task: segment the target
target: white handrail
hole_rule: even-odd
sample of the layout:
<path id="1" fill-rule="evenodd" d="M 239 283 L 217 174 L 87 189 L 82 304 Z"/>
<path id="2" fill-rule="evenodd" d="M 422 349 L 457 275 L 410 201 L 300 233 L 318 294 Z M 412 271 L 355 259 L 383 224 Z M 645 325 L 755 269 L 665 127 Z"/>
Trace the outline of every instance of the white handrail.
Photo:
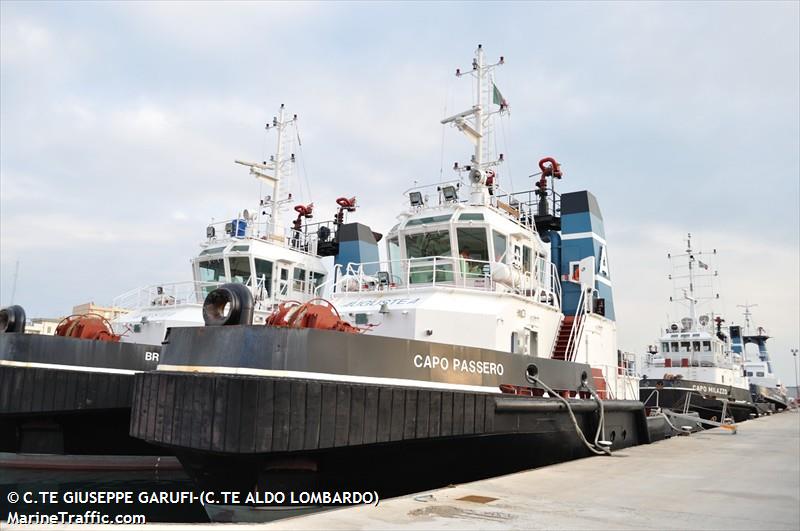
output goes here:
<path id="1" fill-rule="evenodd" d="M 415 288 L 442 285 L 451 288 L 495 292 L 508 292 L 532 298 L 542 303 L 560 308 L 561 292 L 556 269 L 552 263 L 549 267 L 538 267 L 532 271 L 524 271 L 515 266 L 502 263 L 445 256 L 433 256 L 406 259 L 359 263 L 338 264 L 326 283 L 316 289 L 318 294 L 331 285 L 334 293 L 349 292 L 368 292 L 401 290 L 408 291 Z"/>
<path id="2" fill-rule="evenodd" d="M 144 307 L 159 306 L 173 306 L 181 304 L 200 304 L 203 299 L 203 289 L 220 286 L 223 282 L 211 282 L 186 281 L 157 284 L 136 288 L 114 298 L 112 303 L 113 307 L 122 308 L 128 310 L 132 310 Z"/>
<path id="3" fill-rule="evenodd" d="M 577 349 L 577 344 L 580 338 L 576 338 L 576 334 L 579 334 L 581 330 L 581 323 L 584 312 L 585 298 L 584 290 L 581 288 L 581 293 L 576 307 L 576 311 L 570 332 L 567 345 L 564 354 L 564 359 L 568 361 L 572 361 L 572 350 L 573 348 Z"/>
<path id="4" fill-rule="evenodd" d="M 208 227 L 213 227 L 215 235 L 207 240 L 209 246 L 229 241 L 252 239 L 262 240 L 307 254 L 317 256 L 320 238 L 317 231 L 306 232 L 305 227 L 299 231 L 292 226 L 285 226 L 279 227 L 279 236 L 275 237 L 272 225 L 269 221 L 238 219 L 234 218 L 223 221 L 217 221 L 209 223 Z M 234 223 L 231 235 L 226 230 L 226 225 Z M 324 224 L 316 224 L 311 227 L 321 226 Z M 333 237 L 333 229 L 331 229 L 331 237 Z"/>

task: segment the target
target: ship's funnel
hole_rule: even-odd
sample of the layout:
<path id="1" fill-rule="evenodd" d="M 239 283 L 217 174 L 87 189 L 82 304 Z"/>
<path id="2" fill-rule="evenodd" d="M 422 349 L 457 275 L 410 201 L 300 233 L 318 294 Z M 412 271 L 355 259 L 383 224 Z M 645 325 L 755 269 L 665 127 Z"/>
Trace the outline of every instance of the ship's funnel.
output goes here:
<path id="1" fill-rule="evenodd" d="M 588 190 L 561 194 L 561 238 L 552 238 L 553 259 L 562 277 L 562 307 L 565 314 L 574 315 L 577 309 L 577 304 L 582 290 L 580 277 L 574 278 L 575 270 L 580 268 L 582 259 L 593 257 L 591 283 L 595 289 L 594 302 L 597 307 L 592 309 L 600 313 L 600 308 L 606 318 L 614 320 L 615 316 L 611 278 L 602 216 L 596 199 Z"/>

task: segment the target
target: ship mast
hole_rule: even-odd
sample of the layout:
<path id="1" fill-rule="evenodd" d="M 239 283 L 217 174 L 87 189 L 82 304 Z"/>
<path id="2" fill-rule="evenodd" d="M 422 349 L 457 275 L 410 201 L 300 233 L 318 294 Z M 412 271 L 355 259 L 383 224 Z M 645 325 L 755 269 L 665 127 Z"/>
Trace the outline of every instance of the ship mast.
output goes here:
<path id="1" fill-rule="evenodd" d="M 737 305 L 737 307 L 744 308 L 745 326 L 746 333 L 749 334 L 750 332 L 750 324 L 752 313 L 750 312 L 750 308 L 759 306 L 756 304 L 750 304 L 747 302 L 743 305 Z"/>
<path id="2" fill-rule="evenodd" d="M 265 129 L 277 130 L 276 149 L 275 154 L 271 156 L 269 160 L 261 163 L 236 160 L 235 162 L 249 167 L 252 176 L 267 181 L 272 186 L 272 193 L 263 203 L 270 206 L 269 236 L 277 240 L 282 240 L 284 236 L 282 227 L 280 223 L 280 205 L 292 199 L 290 194 L 285 198 L 280 197 L 283 191 L 289 188 L 285 183 L 281 186 L 283 180 L 289 177 L 289 173 L 285 167 L 295 163 L 295 156 L 293 152 L 287 157 L 285 146 L 286 139 L 285 130 L 297 122 L 297 114 L 293 115 L 291 119 L 285 119 L 285 105 L 281 104 L 278 115 L 274 117 L 271 124 L 267 122 Z"/>
<path id="3" fill-rule="evenodd" d="M 691 235 L 690 232 L 687 236 L 687 251 L 688 259 L 689 283 L 689 292 L 688 297 L 684 291 L 684 297 L 689 301 L 690 317 L 694 327 L 696 322 L 696 304 L 697 300 L 694 296 L 694 264 L 695 258 L 692 252 L 691 243 Z"/>
<path id="4" fill-rule="evenodd" d="M 710 266 L 699 259 L 700 255 L 709 254 L 702 251 L 698 251 L 692 248 L 691 234 L 689 233 L 686 240 L 686 249 L 685 254 L 679 255 L 675 255 L 667 254 L 670 260 L 678 258 L 686 258 L 688 265 L 688 273 L 684 275 L 669 274 L 669 278 L 674 281 L 681 279 L 688 279 L 688 286 L 679 288 L 682 290 L 682 299 L 689 303 L 689 317 L 692 323 L 691 328 L 696 329 L 697 325 L 697 305 L 700 299 L 696 294 L 698 286 L 697 284 L 698 278 L 707 277 L 714 277 L 718 275 L 717 271 L 710 272 L 707 274 L 702 273 L 699 269 L 709 270 Z M 711 296 L 704 299 L 713 298 L 719 298 L 718 294 Z M 715 248 L 711 254 L 716 254 Z M 674 297 L 670 297 L 671 302 Z"/>
<path id="5" fill-rule="evenodd" d="M 474 145 L 474 152 L 468 165 L 454 164 L 454 170 L 468 173 L 471 185 L 470 203 L 474 205 L 484 205 L 488 203 L 487 180 L 492 173 L 491 168 L 503 161 L 502 154 L 495 160 L 489 160 L 489 138 L 491 133 L 490 120 L 493 115 L 508 111 L 508 106 L 494 84 L 491 74 L 495 67 L 505 63 L 502 55 L 497 63 L 486 65 L 484 50 L 479 43 L 472 62 L 471 72 L 462 72 L 460 68 L 456 70 L 456 76 L 471 75 L 475 78 L 475 101 L 472 108 L 441 120 L 442 124 L 452 123 L 460 131 L 465 134 Z M 500 105 L 499 110 L 491 111 L 490 106 L 492 101 Z"/>

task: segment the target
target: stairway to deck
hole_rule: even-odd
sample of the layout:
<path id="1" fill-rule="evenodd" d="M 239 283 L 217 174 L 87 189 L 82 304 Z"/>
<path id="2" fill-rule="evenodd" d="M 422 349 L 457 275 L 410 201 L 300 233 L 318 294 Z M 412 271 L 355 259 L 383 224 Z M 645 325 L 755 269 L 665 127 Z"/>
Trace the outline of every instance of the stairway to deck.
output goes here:
<path id="1" fill-rule="evenodd" d="M 552 355 L 553 359 L 566 360 L 566 351 L 575 316 L 565 316 L 562 322 L 557 336 L 556 341 Z"/>

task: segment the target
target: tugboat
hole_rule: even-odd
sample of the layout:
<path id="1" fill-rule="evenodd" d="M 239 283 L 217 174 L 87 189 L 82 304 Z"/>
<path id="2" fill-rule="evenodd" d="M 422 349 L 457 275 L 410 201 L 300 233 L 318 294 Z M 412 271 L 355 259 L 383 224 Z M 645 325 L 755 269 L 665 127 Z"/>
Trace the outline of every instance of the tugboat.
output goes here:
<path id="1" fill-rule="evenodd" d="M 161 455 L 164 451 L 129 437 L 128 430 L 133 373 L 156 368 L 160 345 L 122 343 L 108 321 L 99 315 L 75 315 L 65 318 L 58 326 L 54 336 L 25 333 L 25 310 L 17 305 L 0 310 L 0 452 L 5 454 L 108 455 Z M 1 462 L 13 461 L 13 466 L 23 466 L 28 458 L 4 454 Z"/>
<path id="2" fill-rule="evenodd" d="M 681 414 L 695 412 L 700 418 L 717 423 L 724 423 L 729 416 L 735 423 L 747 420 L 757 413 L 742 365 L 744 360 L 741 354 L 732 350 L 730 340 L 724 332 L 724 319 L 712 312 L 698 315 L 698 304 L 719 298 L 718 296 L 701 298 L 697 292 L 699 287 L 712 287 L 707 282 L 718 274 L 711 271 L 704 252 L 693 249 L 689 233 L 685 254 L 667 255 L 673 263 L 674 272 L 670 277 L 683 295 L 679 301 L 688 309 L 689 315 L 681 319 L 680 323 L 671 323 L 659 340 L 658 346 L 651 346 L 645 361 L 640 389 L 640 398 L 647 407 L 665 408 Z M 684 259 L 687 265 L 675 267 L 675 261 Z M 684 281 L 688 283 L 685 287 L 680 283 Z"/>
<path id="3" fill-rule="evenodd" d="M 288 116 L 282 104 L 278 113 L 266 127 L 267 131 L 276 131 L 276 152 L 263 162 L 234 161 L 249 168 L 250 174 L 268 187 L 270 194 L 261 198 L 255 208 L 245 209 L 223 222 L 211 222 L 206 229 L 206 240 L 200 244 L 202 251 L 191 260 L 193 281 L 157 284 L 135 289 L 116 298 L 113 305 L 129 310 L 111 323 L 125 342 L 162 344 L 168 328 L 203 325 L 203 301 L 210 292 L 225 283 L 241 284 L 252 292 L 254 322 L 261 325 L 278 303 L 289 300 L 305 301 L 313 298 L 328 276 L 322 257 L 337 256 L 342 260 L 348 259 L 348 250 L 354 243 L 352 231 L 340 230 L 345 223 L 345 215 L 356 210 L 356 197 L 341 197 L 336 200 L 338 211 L 331 222 L 308 223 L 314 216 L 314 203 L 294 205 L 296 217 L 290 227 L 282 224 L 283 215 L 293 200 L 290 183 L 296 160 L 292 142 L 299 138 L 297 130 L 298 115 Z"/>
<path id="4" fill-rule="evenodd" d="M 789 405 L 789 399 L 785 388 L 774 374 L 770 357 L 765 343 L 770 337 L 763 327 L 756 327 L 756 334 L 750 334 L 750 322 L 752 315 L 749 309 L 757 305 L 747 303 L 739 306 L 744 308 L 745 326 L 745 332 L 743 336 L 741 326 L 733 326 L 729 327 L 732 351 L 744 357 L 744 368 L 745 374 L 749 380 L 752 398 L 760 410 L 771 413 L 786 410 Z M 747 345 L 751 345 L 755 348 L 748 349 Z"/>
<path id="5" fill-rule="evenodd" d="M 165 451 L 129 437 L 133 374 L 156 369 L 167 328 L 203 324 L 202 300 L 213 290 L 228 282 L 227 290 L 237 293 L 247 292 L 254 302 L 245 308 L 226 309 L 234 314 L 251 313 L 255 322 L 261 322 L 278 303 L 288 300 L 309 300 L 326 280 L 326 270 L 321 257 L 333 256 L 346 261 L 360 256 L 352 253 L 358 236 L 376 243 L 377 235 L 356 224 L 345 223 L 345 214 L 356 209 L 356 198 L 338 198 L 338 212 L 332 222 L 303 224 L 313 216 L 313 204 L 294 206 L 297 217 L 292 226 L 284 229 L 280 221 L 281 211 L 291 200 L 286 177 L 296 157 L 286 151 L 286 130 L 298 121 L 296 115 L 287 119 L 283 105 L 269 128 L 278 132 L 277 153 L 264 162 L 235 161 L 250 168 L 250 173 L 272 185 L 272 194 L 260 200 L 259 209 L 252 214 L 246 209 L 229 221 L 208 225 L 201 252 L 192 260 L 194 282 L 165 284 L 135 290 L 115 300 L 115 305 L 129 311 L 111 322 L 98 315 L 71 316 L 60 323 L 54 336 L 24 334 L 25 312 L 19 305 L 0 310 L 0 452 L 11 454 L 158 455 Z M 220 313 L 216 318 L 224 320 L 230 315 Z M 20 460 L 13 455 L 6 458 Z"/>
<path id="6" fill-rule="evenodd" d="M 638 379 L 622 369 L 618 354 L 613 301 L 602 215 L 595 197 L 588 191 L 557 194 L 552 184 L 563 177 L 560 165 L 552 158 L 541 159 L 535 192 L 507 193 L 500 188 L 498 167 L 505 157 L 491 157 L 492 120 L 509 111 L 491 74 L 504 60 L 488 65 L 479 45 L 470 71 L 455 75 L 474 77 L 477 101 L 471 109 L 442 120 L 464 132 L 476 147 L 469 163 L 454 166 L 463 179 L 406 191 L 408 207 L 386 237 L 387 260 L 377 260 L 377 243 L 360 239 L 361 260 L 338 260 L 331 278 L 318 288 L 318 295 L 331 290 L 330 301 L 284 302 L 260 325 L 243 315 L 220 323 L 216 316 L 223 305 L 248 307 L 250 299 L 218 289 L 205 299 L 206 327 L 172 328 L 156 371 L 136 376 L 131 435 L 170 448 L 203 489 L 239 491 L 254 496 L 248 503 L 258 505 L 265 491 L 295 492 L 349 490 L 376 491 L 383 497 L 594 454 L 605 455 L 618 448 L 649 442 L 647 423 L 638 392 Z"/>

